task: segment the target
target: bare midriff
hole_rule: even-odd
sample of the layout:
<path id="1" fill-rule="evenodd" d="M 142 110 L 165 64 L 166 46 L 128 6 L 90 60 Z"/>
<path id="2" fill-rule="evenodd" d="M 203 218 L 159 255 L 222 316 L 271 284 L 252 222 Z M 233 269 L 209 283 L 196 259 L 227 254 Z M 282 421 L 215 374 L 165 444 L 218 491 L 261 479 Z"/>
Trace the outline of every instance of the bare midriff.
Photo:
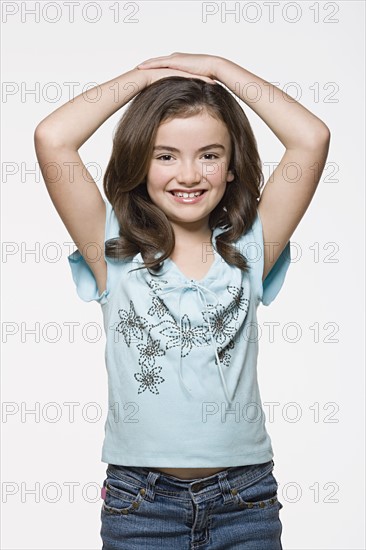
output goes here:
<path id="1" fill-rule="evenodd" d="M 208 477 L 228 468 L 149 468 L 150 470 L 165 473 L 181 479 L 192 479 L 199 478 Z"/>

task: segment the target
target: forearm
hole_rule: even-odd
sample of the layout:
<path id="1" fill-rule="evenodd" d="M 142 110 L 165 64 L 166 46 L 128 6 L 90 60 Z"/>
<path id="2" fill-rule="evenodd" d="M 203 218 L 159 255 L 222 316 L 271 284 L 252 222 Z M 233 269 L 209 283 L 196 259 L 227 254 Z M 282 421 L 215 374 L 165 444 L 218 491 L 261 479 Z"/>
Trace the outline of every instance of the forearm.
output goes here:
<path id="1" fill-rule="evenodd" d="M 146 76 L 141 70 L 133 69 L 96 87 L 90 89 L 74 98 L 58 108 L 39 123 L 35 132 L 36 139 L 46 140 L 51 146 L 66 147 L 78 150 L 83 144 L 107 119 L 129 101 L 147 85 Z"/>
<path id="2" fill-rule="evenodd" d="M 227 59 L 219 57 L 215 66 L 215 73 L 212 77 L 221 82 L 248 105 L 270 128 L 287 149 L 316 147 L 318 143 L 328 139 L 329 131 L 327 125 L 293 98 L 275 86 Z"/>

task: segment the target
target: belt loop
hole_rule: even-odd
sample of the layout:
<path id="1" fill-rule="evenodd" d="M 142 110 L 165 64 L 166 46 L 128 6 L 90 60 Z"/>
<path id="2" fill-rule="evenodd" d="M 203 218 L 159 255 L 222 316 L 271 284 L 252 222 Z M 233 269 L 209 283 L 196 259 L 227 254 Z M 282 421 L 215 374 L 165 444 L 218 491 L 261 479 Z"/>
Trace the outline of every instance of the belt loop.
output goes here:
<path id="1" fill-rule="evenodd" d="M 159 478 L 161 474 L 157 472 L 149 471 L 146 481 L 147 486 L 146 487 L 146 493 L 144 497 L 146 500 L 150 501 L 154 501 L 155 495 L 155 484 L 156 482 Z"/>
<path id="2" fill-rule="evenodd" d="M 220 487 L 222 495 L 224 500 L 224 504 L 233 502 L 234 501 L 234 497 L 232 493 L 230 484 L 227 478 L 228 472 L 226 469 L 225 471 L 221 472 L 218 473 L 218 483 Z"/>

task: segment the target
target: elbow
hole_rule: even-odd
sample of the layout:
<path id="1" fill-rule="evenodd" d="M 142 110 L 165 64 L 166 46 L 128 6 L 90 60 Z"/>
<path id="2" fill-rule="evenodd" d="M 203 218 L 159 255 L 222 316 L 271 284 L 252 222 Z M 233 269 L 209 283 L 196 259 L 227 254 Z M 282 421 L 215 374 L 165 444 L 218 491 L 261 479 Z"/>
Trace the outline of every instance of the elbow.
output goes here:
<path id="1" fill-rule="evenodd" d="M 323 152 L 326 158 L 327 156 L 329 151 L 331 134 L 329 129 L 325 124 L 323 130 L 322 128 L 322 133 L 318 148 L 323 151 Z"/>
<path id="2" fill-rule="evenodd" d="M 43 130 L 40 129 L 40 125 L 39 125 L 35 128 L 33 137 L 34 147 L 37 154 L 44 141 Z"/>
<path id="3" fill-rule="evenodd" d="M 40 122 L 35 129 L 34 132 L 34 141 L 35 147 L 36 147 L 48 140 L 47 139 L 46 134 L 44 127 Z"/>
<path id="4" fill-rule="evenodd" d="M 313 142 L 314 142 L 318 145 L 320 145 L 329 144 L 331 135 L 330 130 L 327 126 L 327 125 L 322 122 L 319 126 L 315 131 L 313 135 Z"/>
<path id="5" fill-rule="evenodd" d="M 328 150 L 329 147 L 331 134 L 329 129 L 326 125 L 322 123 L 322 124 L 318 126 L 306 140 L 305 149 L 311 151 L 319 151 L 319 149 L 324 149 Z"/>
<path id="6" fill-rule="evenodd" d="M 319 130 L 319 134 L 321 138 L 322 143 L 328 143 L 329 145 L 330 141 L 331 133 L 329 128 L 328 128 L 324 123 L 320 132 Z"/>
<path id="7" fill-rule="evenodd" d="M 34 143 L 35 149 L 46 147 L 44 146 L 55 148 L 60 147 L 60 143 L 57 139 L 54 131 L 41 122 L 35 127 L 34 133 Z"/>
<path id="8" fill-rule="evenodd" d="M 47 139 L 50 135 L 50 130 L 42 120 L 36 127 L 34 131 L 34 140 L 37 141 L 41 141 Z"/>

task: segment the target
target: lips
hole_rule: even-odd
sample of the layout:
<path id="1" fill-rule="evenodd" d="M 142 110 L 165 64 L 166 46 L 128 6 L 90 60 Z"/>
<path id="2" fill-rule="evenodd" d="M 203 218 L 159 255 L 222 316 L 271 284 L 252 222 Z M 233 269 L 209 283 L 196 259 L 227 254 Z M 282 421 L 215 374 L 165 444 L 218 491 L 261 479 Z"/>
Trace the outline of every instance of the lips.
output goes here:
<path id="1" fill-rule="evenodd" d="M 168 191 L 171 196 L 173 201 L 177 203 L 189 205 L 193 205 L 202 201 L 204 201 L 205 195 L 206 197 L 206 191 L 208 190 L 198 190 L 190 193 L 194 193 L 200 192 L 198 193 L 200 194 L 191 196 L 189 192 L 185 191 L 178 191 L 179 195 L 174 193 L 175 190 L 171 190 L 173 191 Z"/>
<path id="2" fill-rule="evenodd" d="M 195 196 L 200 196 L 207 191 L 206 190 L 206 189 L 198 189 L 194 191 L 180 190 L 170 190 L 169 192 L 175 196 L 182 196 L 186 198 L 192 198 Z"/>

